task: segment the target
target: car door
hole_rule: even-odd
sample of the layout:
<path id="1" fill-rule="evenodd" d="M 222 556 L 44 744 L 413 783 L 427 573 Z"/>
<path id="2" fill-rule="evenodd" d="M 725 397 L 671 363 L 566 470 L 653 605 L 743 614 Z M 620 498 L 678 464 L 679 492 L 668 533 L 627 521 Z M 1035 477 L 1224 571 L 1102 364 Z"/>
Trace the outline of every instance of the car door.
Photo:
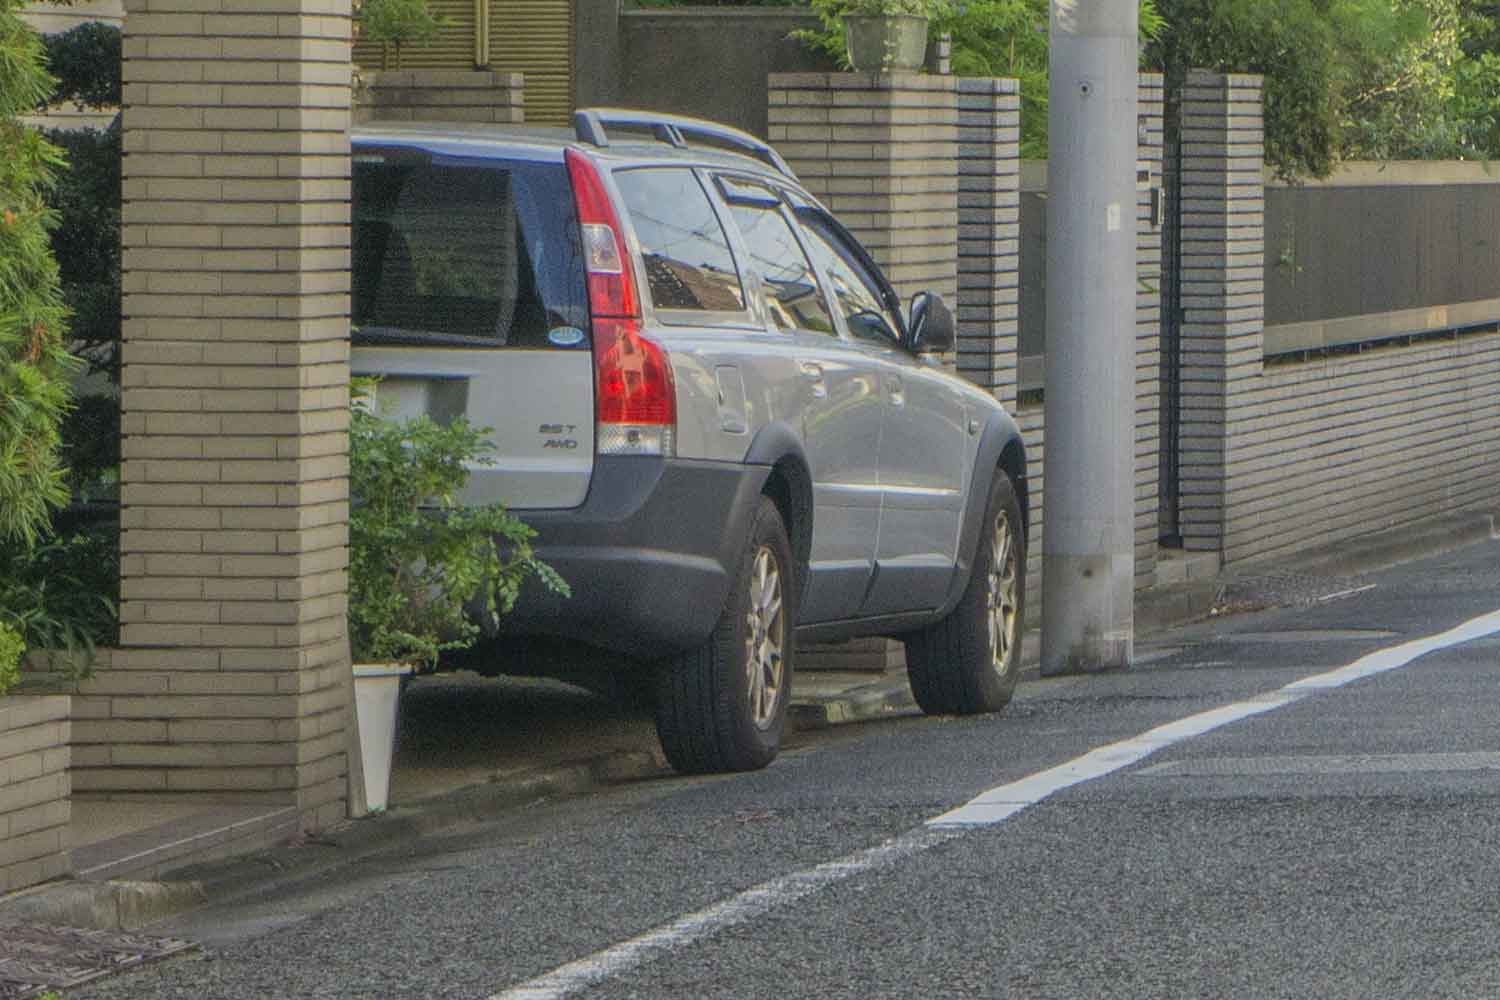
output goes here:
<path id="1" fill-rule="evenodd" d="M 755 285 L 770 326 L 784 333 L 796 364 L 798 384 L 790 390 L 802 397 L 800 429 L 813 483 L 813 525 L 808 584 L 798 619 L 804 624 L 853 618 L 864 600 L 875 566 L 880 510 L 879 456 L 882 407 L 875 361 L 841 337 L 816 272 L 796 236 L 792 218 L 775 190 L 751 178 L 721 173 L 717 184 L 740 237 L 750 283 Z"/>
<path id="2" fill-rule="evenodd" d="M 875 365 L 883 406 L 879 469 L 882 499 L 874 581 L 859 614 L 875 616 L 936 607 L 946 595 L 956 558 L 966 476 L 965 404 L 960 388 L 904 346 L 893 294 L 863 250 L 826 212 L 808 203 L 796 212 L 815 261 L 826 273 L 851 340 Z"/>

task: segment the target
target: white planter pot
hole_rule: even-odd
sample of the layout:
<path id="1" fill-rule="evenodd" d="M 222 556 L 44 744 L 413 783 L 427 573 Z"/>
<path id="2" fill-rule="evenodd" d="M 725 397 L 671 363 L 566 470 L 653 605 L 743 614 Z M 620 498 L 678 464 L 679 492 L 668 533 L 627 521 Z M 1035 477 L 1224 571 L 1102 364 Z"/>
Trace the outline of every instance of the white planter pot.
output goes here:
<path id="1" fill-rule="evenodd" d="M 371 812 L 383 811 L 387 807 L 390 777 L 396 730 L 397 710 L 402 678 L 413 671 L 408 664 L 357 664 L 353 666 L 355 698 L 367 809 Z"/>
<path id="2" fill-rule="evenodd" d="M 928 19 L 915 15 L 846 15 L 843 19 L 850 62 L 855 71 L 873 73 L 909 72 L 919 70 L 925 60 L 928 25 Z"/>

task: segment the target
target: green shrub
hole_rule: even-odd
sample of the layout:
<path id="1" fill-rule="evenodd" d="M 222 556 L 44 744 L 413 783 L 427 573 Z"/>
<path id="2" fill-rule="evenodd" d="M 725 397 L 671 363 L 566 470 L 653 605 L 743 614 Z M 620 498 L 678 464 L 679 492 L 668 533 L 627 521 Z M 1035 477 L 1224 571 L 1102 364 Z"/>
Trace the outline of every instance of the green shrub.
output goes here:
<path id="1" fill-rule="evenodd" d="M 19 118 L 35 109 L 52 91 L 54 82 L 42 66 L 43 48 L 37 33 L 18 17 L 19 0 L 0 0 L 0 541 L 35 542 L 45 532 L 51 511 L 68 500 L 59 455 L 58 425 L 68 407 L 70 379 L 78 364 L 65 348 L 66 311 L 59 288 L 59 272 L 48 242 L 57 217 L 43 199 L 63 161 L 58 150 Z"/>
<path id="2" fill-rule="evenodd" d="M 117 640 L 120 566 L 118 526 L 113 521 L 76 527 L 32 545 L 0 541 L 0 622 L 19 634 L 27 649 L 62 653 L 59 665 L 74 676 L 87 671 L 96 646 L 113 644 Z"/>
<path id="3" fill-rule="evenodd" d="M 491 464 L 486 429 L 475 429 L 463 418 L 442 426 L 424 416 L 408 420 L 389 420 L 372 412 L 369 383 L 357 383 L 350 432 L 350 586 L 349 634 L 355 662 L 398 661 L 433 665 L 441 651 L 471 646 L 481 631 L 465 608 L 472 602 L 488 616 L 509 613 L 527 576 L 534 576 L 552 591 L 568 594 L 567 586 L 553 570 L 534 557 L 530 544 L 534 532 L 499 504 L 469 507 L 458 501 L 471 464 Z"/>
<path id="4" fill-rule="evenodd" d="M 0 696 L 4 695 L 17 681 L 19 677 L 18 666 L 25 647 L 20 635 L 0 620 Z"/>

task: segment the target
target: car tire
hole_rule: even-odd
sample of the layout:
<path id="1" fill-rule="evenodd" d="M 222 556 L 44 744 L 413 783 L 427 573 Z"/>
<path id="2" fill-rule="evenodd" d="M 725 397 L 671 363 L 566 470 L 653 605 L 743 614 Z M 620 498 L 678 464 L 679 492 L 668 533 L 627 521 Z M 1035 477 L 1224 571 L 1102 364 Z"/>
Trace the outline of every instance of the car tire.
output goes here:
<path id="1" fill-rule="evenodd" d="M 763 768 L 777 755 L 784 732 L 793 672 L 796 580 L 793 555 L 785 526 L 774 502 L 762 496 L 753 518 L 745 548 L 735 573 L 726 605 L 708 641 L 659 665 L 656 677 L 655 716 L 658 735 L 668 762 L 682 774 L 745 771 Z"/>
<path id="2" fill-rule="evenodd" d="M 909 681 L 914 698 L 926 714 L 971 714 L 1001 710 L 1010 700 L 1020 672 L 1020 643 L 1024 609 L 1026 552 L 1024 524 L 1014 484 L 1004 472 L 996 472 L 967 585 L 957 604 L 944 620 L 906 638 L 905 646 Z"/>

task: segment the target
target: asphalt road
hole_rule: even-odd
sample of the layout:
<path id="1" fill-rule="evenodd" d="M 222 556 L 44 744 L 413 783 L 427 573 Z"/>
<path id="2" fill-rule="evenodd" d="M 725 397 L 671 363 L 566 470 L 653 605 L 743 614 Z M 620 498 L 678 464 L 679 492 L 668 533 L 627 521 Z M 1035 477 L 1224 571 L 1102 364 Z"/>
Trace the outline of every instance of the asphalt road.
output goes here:
<path id="1" fill-rule="evenodd" d="M 1138 648 L 1140 664 L 1127 674 L 1026 682 L 1005 714 L 968 719 L 912 719 L 854 727 L 801 743 L 761 774 L 657 781 L 514 812 L 498 820 L 198 913 L 160 929 L 206 941 L 203 952 L 75 991 L 77 998 L 448 997 L 1209 997 L 1500 997 L 1500 615 L 1475 630 L 1491 634 L 1400 648 L 1500 609 L 1500 542 L 1359 578 L 1357 593 L 1172 632 Z M 926 824 L 986 792 L 1028 778 L 998 797 L 1025 804 L 991 825 L 935 828 Z M 1312 676 L 1323 680 L 1287 694 L 1283 687 Z"/>

